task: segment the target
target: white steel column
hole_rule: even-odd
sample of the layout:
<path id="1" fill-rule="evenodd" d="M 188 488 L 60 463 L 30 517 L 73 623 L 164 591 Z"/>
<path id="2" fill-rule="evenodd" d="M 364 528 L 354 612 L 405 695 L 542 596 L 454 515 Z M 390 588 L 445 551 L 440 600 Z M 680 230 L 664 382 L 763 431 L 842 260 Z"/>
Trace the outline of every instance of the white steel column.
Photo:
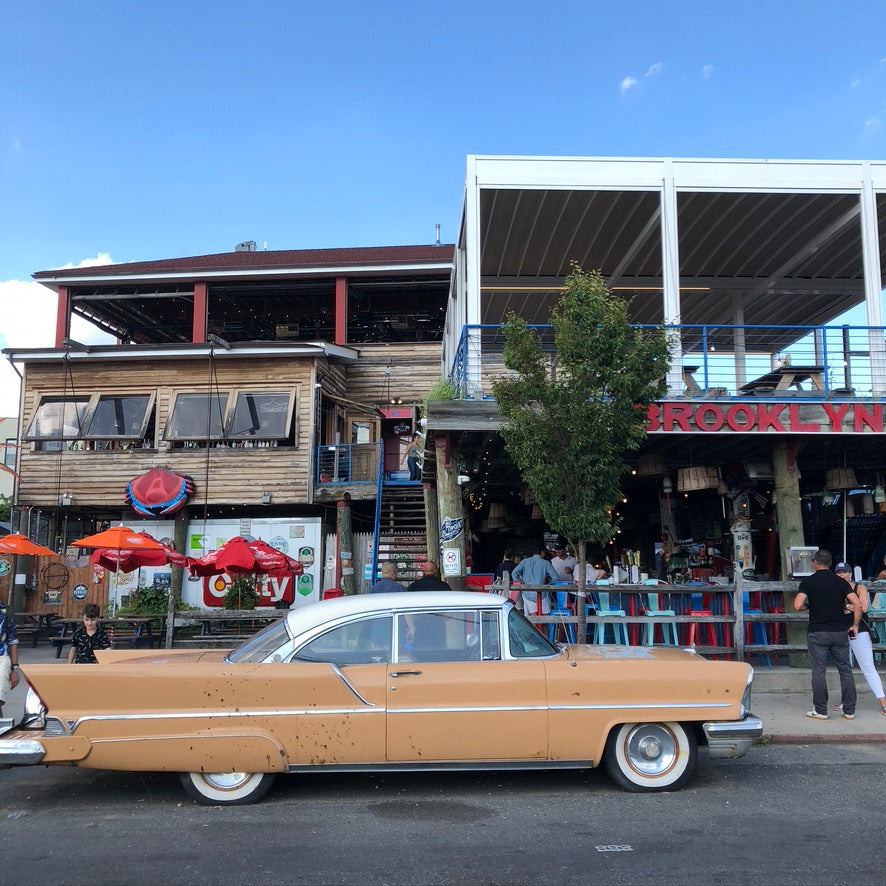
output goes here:
<path id="1" fill-rule="evenodd" d="M 661 196 L 662 259 L 663 263 L 663 298 L 664 324 L 680 325 L 681 319 L 677 203 L 672 160 L 666 159 L 664 163 L 663 186 Z M 671 365 L 666 377 L 669 394 L 673 396 L 681 396 L 683 389 L 682 360 L 682 346 L 679 330 L 675 330 L 671 336 Z"/>
<path id="2" fill-rule="evenodd" d="M 882 396 L 886 391 L 886 345 L 881 328 L 883 324 L 882 309 L 882 284 L 879 245 L 877 209 L 870 164 L 865 162 L 863 166 L 863 177 L 861 197 L 861 233 L 863 257 L 864 288 L 867 314 L 867 326 L 872 327 L 869 331 L 869 345 L 872 387 L 873 396 Z"/>
<path id="3" fill-rule="evenodd" d="M 481 315 L 481 281 L 480 204 L 480 188 L 477 178 L 475 158 L 469 155 L 467 162 L 465 201 L 465 217 L 466 299 L 465 323 L 471 326 L 479 326 Z M 482 397 L 481 366 L 482 360 L 480 331 L 475 329 L 468 333 L 466 343 L 466 370 L 467 394 L 476 397 Z"/>

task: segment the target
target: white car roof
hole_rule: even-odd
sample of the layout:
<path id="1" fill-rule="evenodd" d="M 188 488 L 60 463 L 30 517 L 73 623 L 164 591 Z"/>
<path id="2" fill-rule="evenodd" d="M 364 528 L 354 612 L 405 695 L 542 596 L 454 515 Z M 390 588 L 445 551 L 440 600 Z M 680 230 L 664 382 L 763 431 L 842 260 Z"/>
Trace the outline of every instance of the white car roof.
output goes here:
<path id="1" fill-rule="evenodd" d="M 319 625 L 347 616 L 396 610 L 410 610 L 418 608 L 455 608 L 500 607 L 510 602 L 507 598 L 497 595 L 475 592 L 440 591 L 436 592 L 405 592 L 350 595 L 310 604 L 290 611 L 287 616 L 287 627 L 292 635 L 296 636 Z"/>

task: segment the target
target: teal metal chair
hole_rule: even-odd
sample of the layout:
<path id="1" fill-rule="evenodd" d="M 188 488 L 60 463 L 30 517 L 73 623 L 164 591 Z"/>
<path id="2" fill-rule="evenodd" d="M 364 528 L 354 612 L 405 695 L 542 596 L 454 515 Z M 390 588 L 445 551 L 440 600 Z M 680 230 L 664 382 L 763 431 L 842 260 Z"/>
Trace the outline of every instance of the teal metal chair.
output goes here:
<path id="1" fill-rule="evenodd" d="M 548 625 L 548 639 L 554 643 L 560 630 L 564 632 L 566 641 L 572 644 L 576 643 L 575 626 L 572 622 L 554 622 Z M 555 597 L 555 607 L 550 610 L 550 616 L 556 616 L 569 617 L 573 616 L 573 610 L 569 607 L 568 594 L 565 592 L 556 592 Z"/>
<path id="2" fill-rule="evenodd" d="M 597 615 L 612 620 L 608 622 L 599 622 L 595 624 L 593 643 L 598 644 L 605 644 L 606 628 L 611 628 L 613 643 L 620 645 L 629 645 L 627 625 L 623 620 L 627 615 L 623 609 L 610 608 L 610 594 L 606 592 L 598 592 L 591 595 L 592 607 Z"/>
<path id="3" fill-rule="evenodd" d="M 660 617 L 671 617 L 677 615 L 673 609 L 659 609 L 659 595 L 655 593 L 650 593 L 646 595 L 646 605 L 643 614 L 651 618 Z M 679 642 L 676 622 L 659 624 L 663 644 L 678 646 Z M 654 646 L 654 637 L 656 624 L 653 620 L 643 626 L 643 633 L 642 646 Z M 670 644 L 667 638 L 670 637 Z"/>

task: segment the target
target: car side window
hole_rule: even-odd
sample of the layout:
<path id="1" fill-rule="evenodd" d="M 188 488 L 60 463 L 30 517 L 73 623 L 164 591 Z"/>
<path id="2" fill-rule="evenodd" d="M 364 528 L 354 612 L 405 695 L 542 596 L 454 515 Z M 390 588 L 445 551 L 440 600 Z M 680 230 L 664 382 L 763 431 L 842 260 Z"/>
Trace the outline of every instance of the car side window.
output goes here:
<path id="1" fill-rule="evenodd" d="M 481 657 L 481 613 L 477 610 L 463 611 L 442 611 L 405 613 L 398 615 L 398 662 L 452 662 L 479 661 Z"/>
<path id="2" fill-rule="evenodd" d="M 371 618 L 355 620 L 331 629 L 310 641 L 298 650 L 292 660 L 294 662 L 305 661 L 326 662 L 342 666 L 373 663 L 378 664 L 391 662 L 392 638 L 392 615 L 385 615 Z"/>
<path id="3" fill-rule="evenodd" d="M 512 609 L 508 616 L 508 635 L 510 656 L 517 658 L 540 657 L 558 654 L 560 650 L 547 640 L 521 613 Z"/>

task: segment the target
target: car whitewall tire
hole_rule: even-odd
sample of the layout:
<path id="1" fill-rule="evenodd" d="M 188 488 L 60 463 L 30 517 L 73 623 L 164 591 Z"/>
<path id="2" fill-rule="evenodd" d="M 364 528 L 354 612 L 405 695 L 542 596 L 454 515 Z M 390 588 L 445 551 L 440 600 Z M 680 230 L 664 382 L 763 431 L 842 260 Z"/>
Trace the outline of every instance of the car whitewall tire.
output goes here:
<path id="1" fill-rule="evenodd" d="M 191 772 L 180 774 L 182 784 L 189 797 L 204 805 L 244 805 L 256 802 L 265 796 L 273 783 L 275 775 L 267 773 L 249 773 L 235 772 L 213 773 Z"/>
<path id="2" fill-rule="evenodd" d="M 604 754 L 604 761 L 608 774 L 619 785 L 630 792 L 650 792 L 680 789 L 694 773 L 697 757 L 697 742 L 694 734 L 681 724 L 673 722 L 633 723 L 619 725 L 610 734 Z"/>

